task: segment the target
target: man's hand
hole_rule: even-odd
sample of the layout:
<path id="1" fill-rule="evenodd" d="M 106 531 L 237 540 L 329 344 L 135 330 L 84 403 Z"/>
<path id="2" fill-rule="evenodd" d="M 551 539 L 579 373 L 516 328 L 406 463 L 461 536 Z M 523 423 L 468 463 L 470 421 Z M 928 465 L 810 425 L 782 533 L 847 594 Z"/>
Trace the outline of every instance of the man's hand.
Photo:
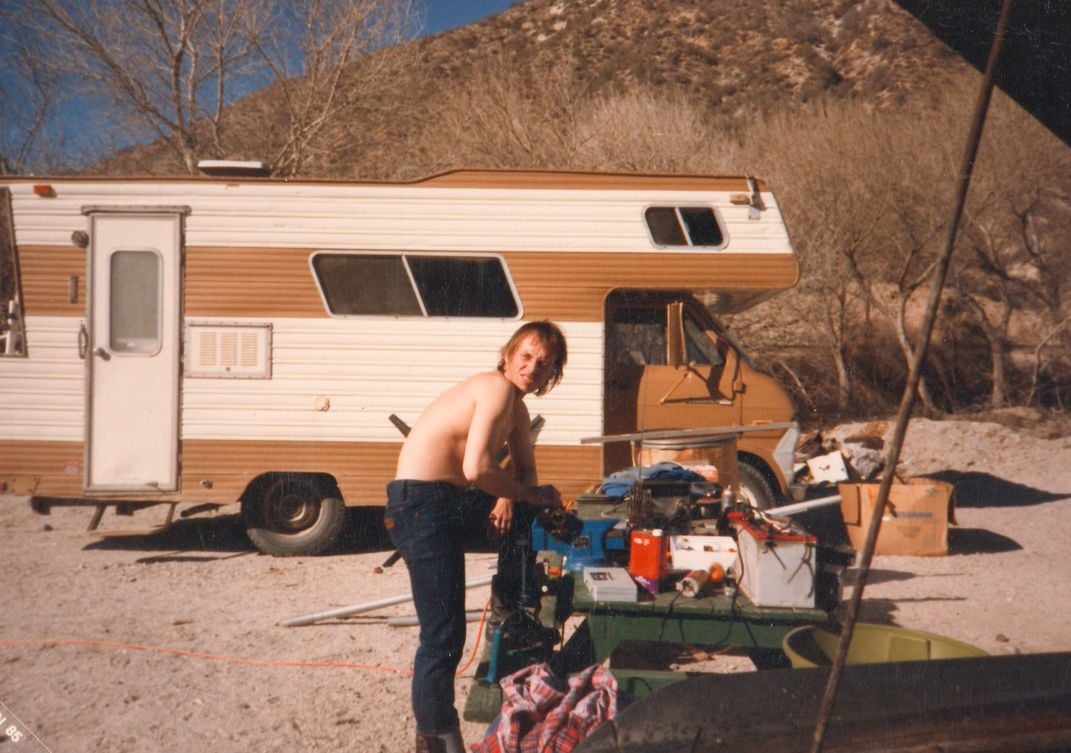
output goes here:
<path id="1" fill-rule="evenodd" d="M 489 515 L 488 525 L 490 537 L 497 538 L 503 536 L 508 532 L 511 524 L 513 512 L 513 501 L 507 498 L 499 497 L 496 502 Z"/>

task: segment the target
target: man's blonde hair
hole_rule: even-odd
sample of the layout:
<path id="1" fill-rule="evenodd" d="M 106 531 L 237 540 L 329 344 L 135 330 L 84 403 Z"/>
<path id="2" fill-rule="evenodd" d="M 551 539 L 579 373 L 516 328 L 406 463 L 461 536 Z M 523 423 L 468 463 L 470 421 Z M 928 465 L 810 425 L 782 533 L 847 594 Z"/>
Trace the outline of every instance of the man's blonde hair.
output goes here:
<path id="1" fill-rule="evenodd" d="M 517 329 L 501 350 L 499 363 L 497 367 L 500 372 L 504 371 L 506 359 L 513 355 L 523 341 L 532 335 L 548 350 L 553 348 L 557 353 L 550 380 L 533 394 L 541 396 L 548 392 L 561 381 L 567 359 L 567 348 L 565 338 L 559 327 L 548 320 L 543 320 L 526 323 Z"/>

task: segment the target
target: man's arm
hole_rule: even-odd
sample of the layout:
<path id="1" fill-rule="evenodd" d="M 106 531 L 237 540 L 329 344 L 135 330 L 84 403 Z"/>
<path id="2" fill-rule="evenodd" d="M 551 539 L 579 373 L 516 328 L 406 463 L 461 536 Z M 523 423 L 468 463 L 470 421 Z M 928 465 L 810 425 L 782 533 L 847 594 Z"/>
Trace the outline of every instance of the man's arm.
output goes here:
<path id="1" fill-rule="evenodd" d="M 493 496 L 516 501 L 524 501 L 540 506 L 557 507 L 561 505 L 560 494 L 551 486 L 536 486 L 534 454 L 529 433 L 528 413 L 512 385 L 497 375 L 473 384 L 474 409 L 469 429 L 463 460 L 463 471 L 467 480 Z M 495 457 L 504 440 L 514 455 L 515 474 L 511 474 L 500 467 Z"/>
<path id="2" fill-rule="evenodd" d="M 526 500 L 534 491 L 531 484 L 526 484 L 500 467 L 495 457 L 507 433 L 514 414 L 514 389 L 510 383 L 501 378 L 491 377 L 473 385 L 474 410 L 468 431 L 462 466 L 466 479 L 491 495 L 516 500 Z"/>

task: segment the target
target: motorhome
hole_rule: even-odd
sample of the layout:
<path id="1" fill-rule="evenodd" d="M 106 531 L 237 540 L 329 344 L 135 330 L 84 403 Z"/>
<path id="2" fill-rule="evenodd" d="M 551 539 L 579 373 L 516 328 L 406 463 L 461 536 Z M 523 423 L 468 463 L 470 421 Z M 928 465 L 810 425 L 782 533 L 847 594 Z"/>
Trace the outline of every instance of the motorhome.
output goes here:
<path id="1" fill-rule="evenodd" d="M 634 463 L 645 435 L 663 449 L 701 457 L 719 430 L 736 429 L 740 493 L 762 507 L 789 490 L 797 431 L 791 399 L 774 379 L 758 370 L 716 316 L 739 312 L 797 283 L 798 263 L 775 198 L 762 180 L 746 177 L 463 170 L 409 182 L 323 182 L 233 176 L 135 179 L 0 177 L 0 220 L 6 317 L 0 363 L 0 493 L 27 496 L 42 514 L 59 505 L 93 505 L 92 528 L 110 506 L 122 513 L 161 503 L 189 512 L 237 503 L 255 546 L 274 554 L 321 553 L 338 538 L 347 505 L 382 505 L 405 428 L 442 389 L 476 371 L 495 369 L 501 345 L 522 321 L 551 319 L 563 327 L 570 349 L 564 381 L 546 397 L 528 399 L 531 413 L 545 418 L 536 449 L 542 482 L 556 484 L 567 498 L 587 493 L 606 475 Z"/>

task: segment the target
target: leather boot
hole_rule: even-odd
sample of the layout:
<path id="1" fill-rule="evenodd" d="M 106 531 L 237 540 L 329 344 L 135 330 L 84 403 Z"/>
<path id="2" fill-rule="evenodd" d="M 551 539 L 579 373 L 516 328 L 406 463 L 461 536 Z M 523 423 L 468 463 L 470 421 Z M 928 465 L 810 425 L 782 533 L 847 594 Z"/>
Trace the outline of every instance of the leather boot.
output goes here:
<path id="1" fill-rule="evenodd" d="M 447 733 L 435 734 L 416 733 L 416 753 L 465 753 L 464 745 L 459 728 Z"/>

